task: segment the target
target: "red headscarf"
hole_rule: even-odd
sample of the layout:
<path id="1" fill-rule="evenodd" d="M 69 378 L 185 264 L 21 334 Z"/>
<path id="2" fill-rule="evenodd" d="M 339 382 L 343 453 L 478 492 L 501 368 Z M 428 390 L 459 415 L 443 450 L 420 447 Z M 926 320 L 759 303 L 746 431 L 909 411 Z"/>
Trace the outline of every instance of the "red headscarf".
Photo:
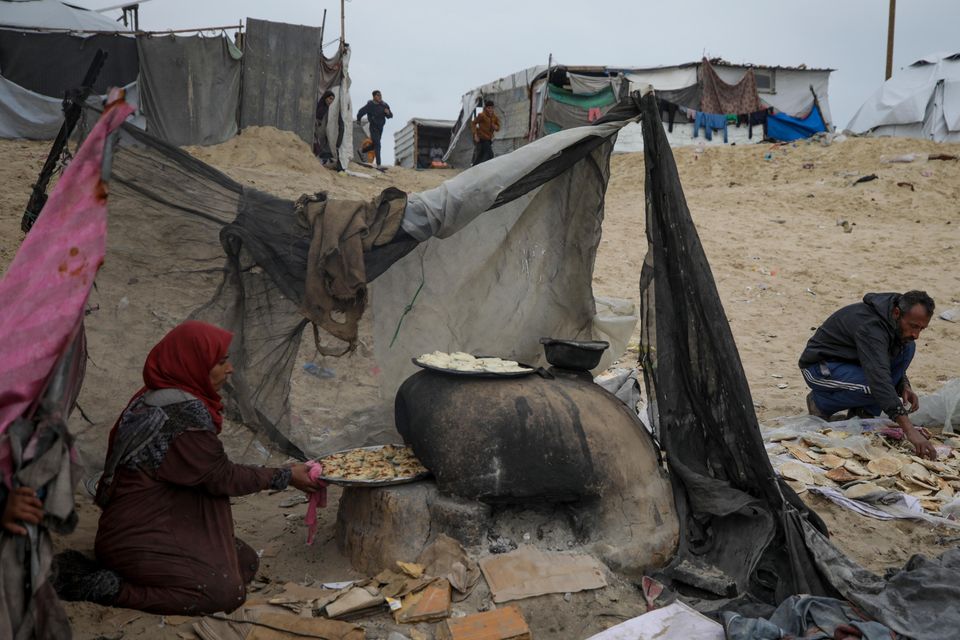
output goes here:
<path id="1" fill-rule="evenodd" d="M 182 390 L 196 397 L 207 406 L 218 433 L 221 427 L 223 406 L 219 393 L 214 389 L 210 380 L 210 372 L 227 354 L 233 334 L 213 325 L 197 321 L 187 321 L 174 328 L 150 351 L 143 368 L 144 387 L 138 395 L 150 390 L 173 388 Z"/>
<path id="2" fill-rule="evenodd" d="M 218 433 L 221 429 L 223 404 L 218 392 L 214 389 L 210 380 L 210 372 L 227 354 L 233 334 L 213 325 L 197 321 L 188 321 L 179 325 L 166 334 L 153 348 L 148 355 L 143 370 L 144 386 L 129 400 L 128 407 L 138 398 L 148 391 L 167 388 L 179 389 L 191 394 L 203 402 L 207 408 Z M 120 421 L 118 418 L 110 437 L 111 445 Z"/>

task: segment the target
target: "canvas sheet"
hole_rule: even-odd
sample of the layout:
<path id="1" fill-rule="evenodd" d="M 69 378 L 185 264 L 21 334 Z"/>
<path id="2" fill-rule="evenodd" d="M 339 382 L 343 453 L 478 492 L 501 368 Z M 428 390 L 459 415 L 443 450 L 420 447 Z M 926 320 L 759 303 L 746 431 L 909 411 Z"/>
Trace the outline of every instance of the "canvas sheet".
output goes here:
<path id="1" fill-rule="evenodd" d="M 624 79 L 622 75 L 612 76 L 593 76 L 571 73 L 568 72 L 567 77 L 570 84 L 572 93 L 577 94 L 592 95 L 609 88 L 612 90 L 614 95 L 619 95 L 621 85 Z"/>
<path id="2" fill-rule="evenodd" d="M 651 84 L 656 92 L 678 90 L 698 84 L 697 65 L 693 64 L 683 67 L 667 67 L 658 69 L 640 70 L 633 70 L 625 75 L 629 82 L 631 91 L 642 91 Z"/>
<path id="3" fill-rule="evenodd" d="M 176 146 L 219 144 L 236 135 L 241 75 L 241 53 L 226 36 L 207 38 L 199 36 L 182 37 L 166 36 L 157 37 L 141 36 L 137 40 L 140 62 L 140 73 L 143 102 L 142 109 L 146 117 L 147 129 L 151 134 Z"/>
<path id="4" fill-rule="evenodd" d="M 63 122 L 62 100 L 45 96 L 28 90 L 0 76 L 0 138 L 44 140 L 56 138 Z M 140 100 L 139 85 L 135 82 L 124 87 L 127 102 L 136 108 Z M 129 122 L 142 128 L 145 124 L 143 119 L 137 111 Z M 101 104 L 106 96 L 91 96 L 86 103 L 93 105 Z"/>
<path id="5" fill-rule="evenodd" d="M 636 322 L 630 305 L 613 306 L 601 314 L 592 294 L 592 273 L 603 214 L 604 193 L 609 173 L 609 153 L 622 122 L 562 131 L 464 172 L 435 189 L 409 196 L 403 229 L 415 238 L 426 240 L 372 283 L 375 355 L 381 370 L 381 392 L 388 398 L 415 369 L 410 358 L 436 350 L 493 353 L 532 364 L 544 363 L 539 337 L 551 335 L 587 340 L 602 339 L 612 342 L 601 367 L 624 348 Z M 559 157 L 563 149 L 599 136 L 603 144 L 558 177 L 516 199 L 497 207 L 510 184 L 536 171 L 546 158 Z"/>
<path id="6" fill-rule="evenodd" d="M 319 96 L 320 67 L 323 57 L 321 44 L 322 32 L 320 28 L 274 22 L 249 18 L 245 37 L 241 103 L 241 128 L 249 126 L 271 126 L 296 133 L 309 145 L 313 144 L 317 100 Z"/>

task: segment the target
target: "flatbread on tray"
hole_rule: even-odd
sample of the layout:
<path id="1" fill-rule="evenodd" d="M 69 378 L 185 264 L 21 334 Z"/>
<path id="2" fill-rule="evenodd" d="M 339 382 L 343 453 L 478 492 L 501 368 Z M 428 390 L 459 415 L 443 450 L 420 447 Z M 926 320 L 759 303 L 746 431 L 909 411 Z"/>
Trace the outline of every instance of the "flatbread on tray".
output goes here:
<path id="1" fill-rule="evenodd" d="M 319 459 L 323 467 L 322 476 L 329 480 L 335 480 L 370 482 L 393 481 L 413 478 L 428 472 L 409 447 L 398 445 L 388 445 L 378 448 L 362 448 L 331 454 Z"/>

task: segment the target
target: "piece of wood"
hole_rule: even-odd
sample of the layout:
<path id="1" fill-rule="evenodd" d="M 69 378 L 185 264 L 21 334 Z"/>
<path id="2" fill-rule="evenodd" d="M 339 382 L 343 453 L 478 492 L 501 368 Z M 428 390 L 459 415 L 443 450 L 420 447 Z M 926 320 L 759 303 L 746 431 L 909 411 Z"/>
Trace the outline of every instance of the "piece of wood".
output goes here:
<path id="1" fill-rule="evenodd" d="M 531 640 L 531 634 L 528 626 L 517 607 L 513 605 L 486 612 L 455 619 L 449 619 L 439 626 L 438 633 L 438 640 Z"/>

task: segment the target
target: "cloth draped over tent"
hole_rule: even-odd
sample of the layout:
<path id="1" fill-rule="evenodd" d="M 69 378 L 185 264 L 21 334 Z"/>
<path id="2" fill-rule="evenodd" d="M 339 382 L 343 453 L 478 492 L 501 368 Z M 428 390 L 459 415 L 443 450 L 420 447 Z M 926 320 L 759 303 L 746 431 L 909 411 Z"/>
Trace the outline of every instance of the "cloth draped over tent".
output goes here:
<path id="1" fill-rule="evenodd" d="M 616 96 L 619 96 L 622 83 L 624 79 L 621 75 L 611 75 L 597 76 L 567 72 L 567 78 L 571 87 L 571 92 L 575 94 L 591 95 L 599 93 L 607 89 L 611 89 Z"/>
<path id="2" fill-rule="evenodd" d="M 329 58 L 322 55 L 320 61 L 317 100 L 327 91 L 334 93 L 334 101 L 328 109 L 323 133 L 330 148 L 339 162 L 341 168 L 346 169 L 352 159 L 356 158 L 354 154 L 362 140 L 356 140 L 350 92 L 351 83 L 349 73 L 350 49 L 343 44 L 336 54 Z M 316 128 L 322 123 L 315 123 Z"/>
<path id="3" fill-rule="evenodd" d="M 786 142 L 808 138 L 813 135 L 827 130 L 822 115 L 818 106 L 814 104 L 811 108 L 809 114 L 802 118 L 793 117 L 786 114 L 772 114 L 767 116 L 767 137 L 776 140 Z"/>
<path id="4" fill-rule="evenodd" d="M 176 146 L 219 144 L 236 135 L 241 75 L 241 51 L 225 36 L 210 38 L 198 36 L 183 37 L 165 36 L 139 36 L 136 41 L 139 54 L 142 103 L 148 132 Z"/>
<path id="5" fill-rule="evenodd" d="M 699 111 L 712 114 L 743 114 L 754 113 L 763 109 L 761 102 L 758 95 L 755 75 L 752 69 L 748 69 L 741 80 L 733 85 L 724 82 L 717 74 L 712 64 L 705 57 L 700 64 L 700 83 L 702 87 L 702 95 Z"/>
<path id="6" fill-rule="evenodd" d="M 548 97 L 544 104 L 542 112 L 545 124 L 551 133 L 561 129 L 567 129 L 588 125 L 597 120 L 618 101 L 618 97 L 612 87 L 608 86 L 593 94 L 577 94 L 548 83 Z"/>
<path id="7" fill-rule="evenodd" d="M 32 488 L 43 502 L 44 518 L 40 525 L 27 524 L 28 535 L 20 537 L 0 531 L 0 636 L 7 638 L 33 638 L 53 640 L 70 636 L 69 622 L 48 579 L 54 552 L 49 530 L 64 534 L 71 532 L 78 523 L 72 495 L 79 473 L 66 422 L 83 381 L 86 357 L 83 328 L 84 307 L 106 250 L 107 191 L 104 159 L 109 157 L 110 135 L 133 110 L 121 100 L 112 102 L 64 173 L 0 283 L 0 297 L 16 303 L 0 306 L 0 466 L 3 492 L 23 486 Z"/>

